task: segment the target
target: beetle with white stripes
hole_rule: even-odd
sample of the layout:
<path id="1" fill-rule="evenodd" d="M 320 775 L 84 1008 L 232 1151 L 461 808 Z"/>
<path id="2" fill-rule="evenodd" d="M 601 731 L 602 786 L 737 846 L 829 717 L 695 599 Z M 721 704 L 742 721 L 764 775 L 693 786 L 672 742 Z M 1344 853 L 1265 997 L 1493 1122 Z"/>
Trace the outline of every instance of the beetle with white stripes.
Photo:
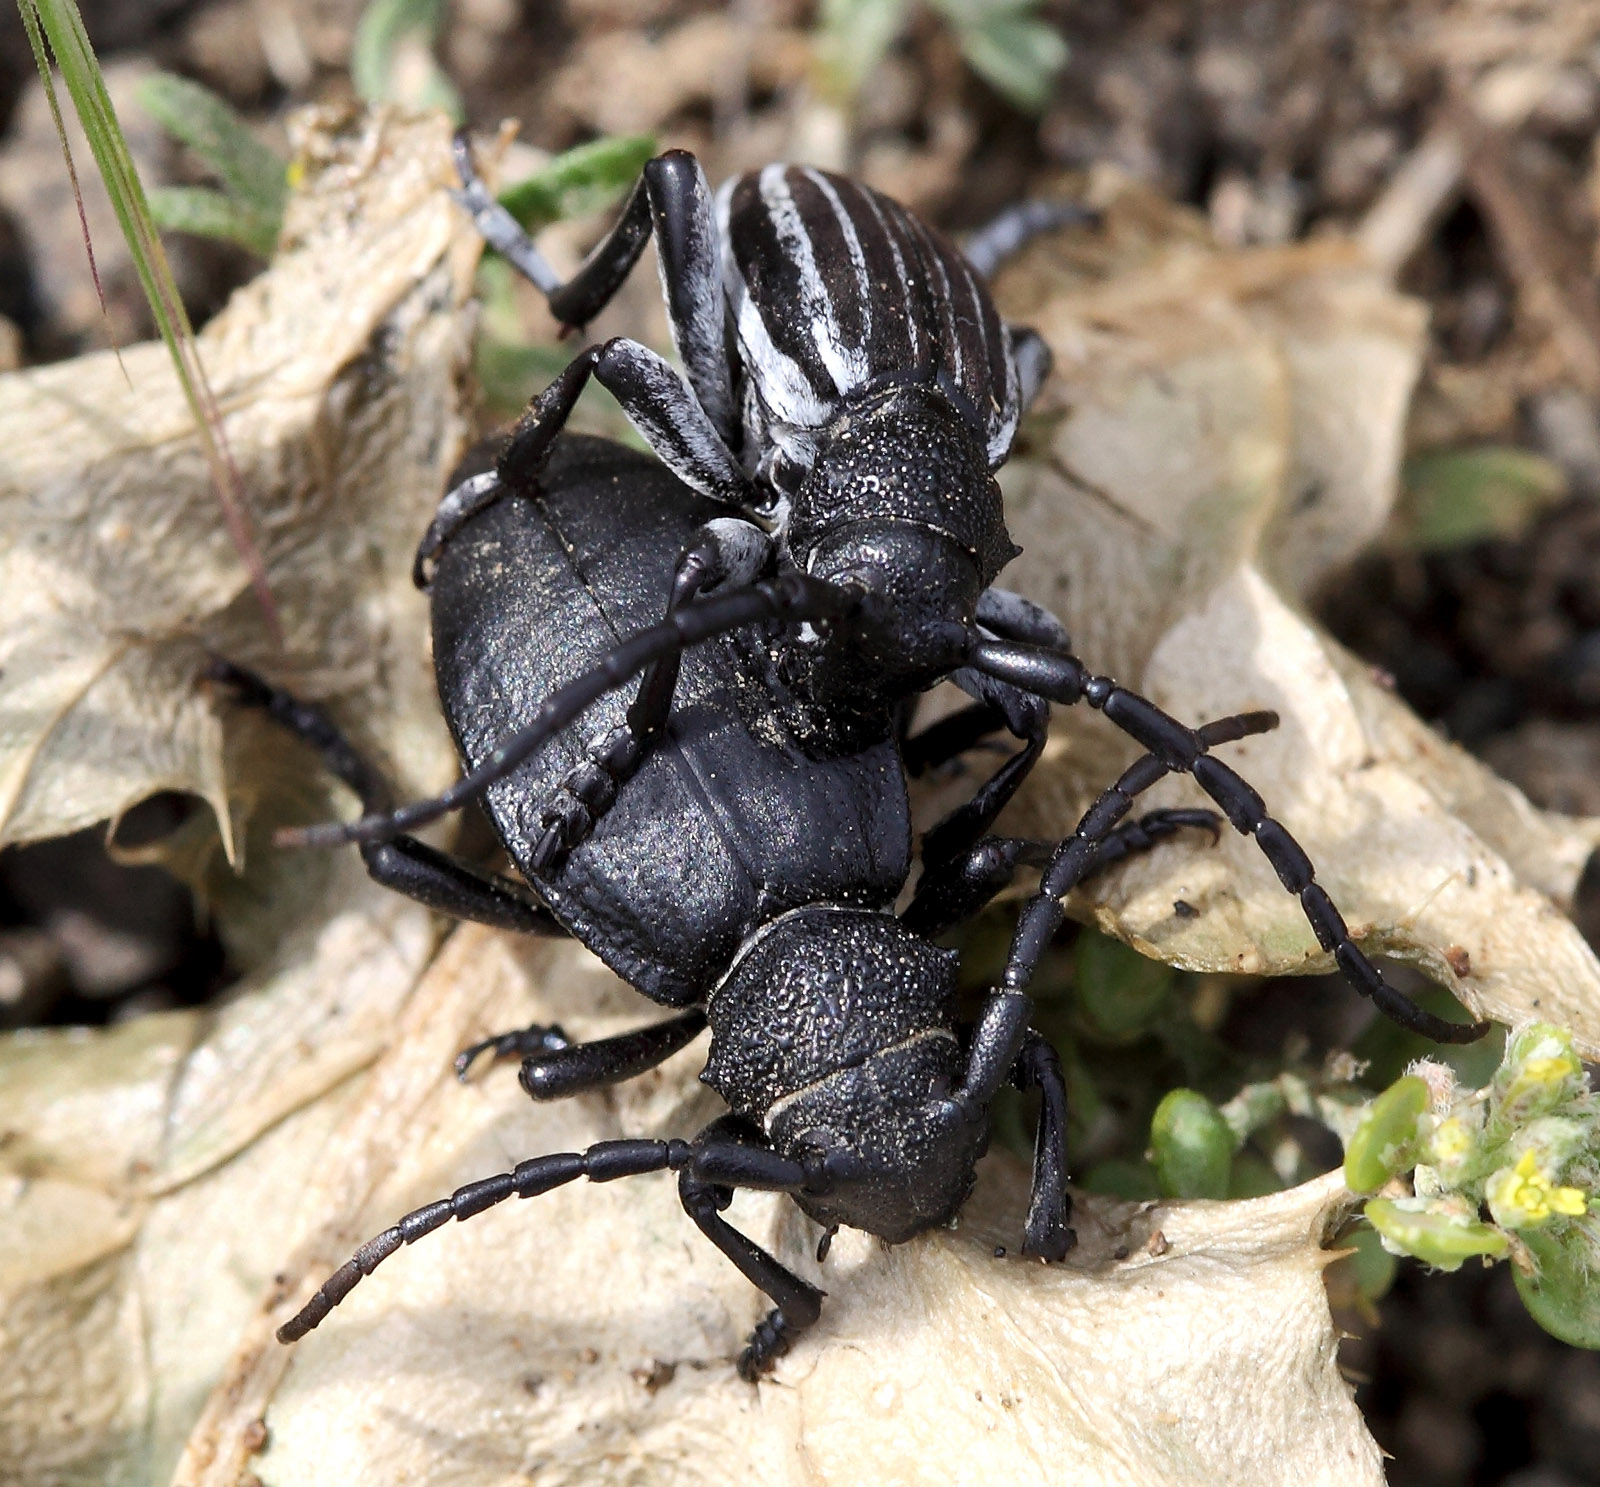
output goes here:
<path id="1" fill-rule="evenodd" d="M 866 575 L 880 620 L 871 635 L 835 619 L 823 629 L 797 615 L 781 665 L 787 679 L 811 704 L 806 726 L 823 748 L 849 748 L 885 727 L 890 709 L 948 673 L 979 700 L 964 722 L 974 738 L 1004 725 L 1028 746 L 990 782 L 940 845 L 953 851 L 978 839 L 1044 748 L 1048 706 L 1002 679 L 949 665 L 951 637 L 973 633 L 1066 648 L 1066 632 L 1046 611 L 990 585 L 1013 554 L 994 473 L 1008 456 L 1019 420 L 1049 369 L 1049 353 L 1035 332 L 1003 322 L 973 261 L 1000 256 L 1028 234 L 1086 216 L 1079 207 L 1032 205 L 963 252 L 901 205 L 858 182 L 809 167 L 776 164 L 732 179 L 714 196 L 695 157 L 677 150 L 651 160 L 612 230 L 565 285 L 477 175 L 464 137 L 456 145 L 462 199 L 488 242 L 547 294 L 552 313 L 569 329 L 589 322 L 618 290 L 654 233 L 671 332 L 683 372 L 637 341 L 618 337 L 583 351 L 528 408 L 492 469 L 449 492 L 418 551 L 414 576 L 424 588 L 440 552 L 463 523 L 507 494 L 532 495 L 553 442 L 591 376 L 609 390 L 663 464 L 727 513 L 704 527 L 684 555 L 673 603 L 795 569 L 831 582 Z M 627 740 L 597 741 L 593 761 L 619 784 L 664 724 L 670 685 Z M 569 798 L 552 803 L 541 861 L 551 867 L 592 830 L 594 814 Z"/>

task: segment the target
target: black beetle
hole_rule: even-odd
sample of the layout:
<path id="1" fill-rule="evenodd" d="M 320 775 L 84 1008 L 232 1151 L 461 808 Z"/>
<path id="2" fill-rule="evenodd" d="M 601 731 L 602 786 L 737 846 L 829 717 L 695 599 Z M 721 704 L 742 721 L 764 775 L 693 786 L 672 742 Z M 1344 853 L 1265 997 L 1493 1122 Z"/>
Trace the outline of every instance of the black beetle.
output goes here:
<path id="1" fill-rule="evenodd" d="M 680 1012 L 664 1022 L 599 1042 L 571 1046 L 559 1029 L 537 1027 L 492 1038 L 460 1055 L 461 1074 L 480 1052 L 524 1055 L 520 1081 L 534 1099 L 551 1099 L 628 1078 L 658 1064 L 709 1025 L 712 1039 L 703 1078 L 732 1109 L 693 1141 L 630 1140 L 534 1159 L 418 1210 L 363 1246 L 278 1333 L 283 1342 L 303 1337 L 384 1257 L 443 1223 L 583 1176 L 598 1181 L 663 1169 L 678 1171 L 682 1203 L 699 1227 L 776 1305 L 739 1360 L 740 1372 L 753 1379 L 818 1315 L 822 1295 L 720 1217 L 736 1186 L 787 1191 L 818 1224 L 862 1228 L 894 1243 L 952 1219 L 965 1199 L 989 1135 L 988 1104 L 1005 1080 L 1043 1092 L 1025 1250 L 1055 1260 L 1071 1245 L 1064 1145 L 1066 1093 L 1055 1051 L 1015 1015 L 1027 999 L 1003 992 L 968 1030 L 954 1024 L 955 957 L 931 938 L 993 895 L 1022 864 L 1045 865 L 1054 845 L 989 837 L 955 869 L 931 872 L 903 915 L 892 909 L 913 865 L 906 788 L 896 739 L 875 740 L 855 754 L 813 755 L 790 719 L 796 702 L 760 632 L 727 631 L 684 656 L 669 722 L 627 790 L 584 841 L 552 867 L 532 861 L 542 803 L 587 764 L 583 734 L 567 728 L 486 791 L 483 802 L 506 848 L 539 897 L 406 837 L 362 849 L 375 878 L 458 916 L 537 933 L 571 932 L 647 996 Z M 468 767 L 492 751 L 504 716 L 530 713 L 659 608 L 681 551 L 707 517 L 707 505 L 651 459 L 603 441 L 567 436 L 556 443 L 537 498 L 497 504 L 465 524 L 441 560 L 432 593 L 436 671 L 446 714 Z M 387 802 L 382 777 L 353 751 L 323 713 L 220 661 L 212 675 L 313 743 L 370 810 Z M 1212 812 L 1173 809 L 1103 832 L 1078 879 L 1184 826 L 1216 828 Z M 1270 726 L 1270 715 L 1251 715 L 1206 729 L 1212 744 Z M 594 707 L 598 727 L 619 727 L 628 707 L 615 690 Z M 922 741 L 924 758 L 946 753 L 949 730 Z"/>
<path id="2" fill-rule="evenodd" d="M 970 261 L 909 211 L 857 182 L 806 167 L 775 165 L 733 179 L 714 201 L 695 157 L 675 150 L 650 161 L 617 224 L 565 287 L 476 176 L 465 139 L 456 142 L 465 200 L 484 235 L 547 293 L 554 314 L 569 326 L 587 322 L 612 296 L 655 233 L 670 321 L 688 382 L 646 346 L 620 338 L 584 352 L 533 402 L 490 470 L 464 481 L 448 494 L 416 557 L 419 582 L 464 523 L 508 495 L 532 499 L 555 436 L 591 374 L 613 392 L 662 461 L 726 514 L 702 522 L 684 546 L 659 624 L 638 630 L 530 710 L 518 732 L 482 751 L 465 779 L 435 799 L 292 835 L 298 843 L 378 842 L 459 806 L 513 771 L 610 688 L 648 667 L 634 705 L 608 729 L 594 731 L 560 787 L 544 797 L 538 819 L 522 821 L 533 867 L 547 870 L 585 839 L 662 736 L 673 708 L 678 655 L 716 635 L 760 621 L 782 622 L 769 647 L 785 689 L 785 718 L 811 757 L 856 756 L 891 737 L 908 698 L 947 677 L 978 699 L 942 736 L 955 744 L 1003 725 L 1025 743 L 923 846 L 924 863 L 943 895 L 986 871 L 978 844 L 1044 749 L 1050 703 L 1086 701 L 1151 752 L 1061 848 L 1027 914 L 1003 982 L 1017 1030 L 1026 1025 L 1024 989 L 1062 913 L 1059 897 L 1138 794 L 1170 771 L 1190 772 L 1238 830 L 1254 837 L 1350 985 L 1406 1027 L 1442 1042 L 1471 1041 L 1488 1025 L 1451 1023 L 1423 1011 L 1387 982 L 1356 945 L 1305 854 L 1247 781 L 1209 754 L 1207 738 L 1073 657 L 1059 620 L 992 582 L 1013 553 L 993 472 L 1006 458 L 1019 418 L 1049 367 L 1049 352 L 1036 333 L 1004 324 Z M 1052 216 L 1021 212 L 981 237 L 986 263 Z M 497 718 L 509 727 L 524 715 L 504 708 Z"/>

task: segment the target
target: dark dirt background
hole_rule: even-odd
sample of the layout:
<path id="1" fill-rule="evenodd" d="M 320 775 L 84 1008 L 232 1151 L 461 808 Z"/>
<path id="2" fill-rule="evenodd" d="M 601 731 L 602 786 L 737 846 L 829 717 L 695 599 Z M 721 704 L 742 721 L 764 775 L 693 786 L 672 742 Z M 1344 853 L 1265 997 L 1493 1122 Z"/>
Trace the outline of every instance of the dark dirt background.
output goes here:
<path id="1" fill-rule="evenodd" d="M 1042 114 L 1021 113 L 969 72 L 945 26 L 919 7 L 849 114 L 826 106 L 811 50 L 814 8 L 797 0 L 740 0 L 726 7 L 655 0 L 454 0 L 439 55 L 478 127 L 517 117 L 527 142 L 554 151 L 607 132 L 646 132 L 701 152 L 713 177 L 776 155 L 809 153 L 807 142 L 848 116 L 847 158 L 858 173 L 954 230 L 1107 160 L 1205 213 L 1218 240 L 1242 246 L 1403 223 L 1388 241 L 1402 286 L 1431 305 L 1432 341 L 1410 433 L 1414 452 L 1506 445 L 1535 453 L 1564 495 L 1487 541 L 1426 552 L 1399 539 L 1361 564 L 1325 598 L 1325 619 L 1421 712 L 1552 809 L 1600 815 L 1600 314 L 1593 288 L 1600 193 L 1600 3 L 1382 3 L 1378 0 L 1069 0 L 1040 7 L 1072 49 Z M 1600 1454 L 1600 1358 L 1558 1345 L 1526 1319 L 1503 1269 L 1434 1277 L 1409 1264 L 1344 1359 L 1397 1484 L 1556 1486 L 1594 1482 Z M 98 1022 L 207 999 L 226 987 L 229 968 L 181 889 L 156 872 L 115 867 L 92 834 L 0 855 L 0 1024 Z M 293 105 L 349 95 L 348 54 L 363 0 L 79 0 L 147 180 L 193 180 L 193 169 L 131 102 L 131 83 L 151 65 L 185 73 L 220 91 L 276 141 Z M 19 22 L 0 25 L 0 370 L 56 358 L 105 343 L 60 159 Z M 257 267 L 244 251 L 175 239 L 176 268 L 198 319 Z M 151 331 L 133 275 L 111 224 L 93 223 L 114 333 L 124 344 Z M 1247 1042 L 1282 1037 L 1272 1006 L 1307 1007 L 1303 981 L 1280 997 L 1262 996 Z M 183 803 L 158 799 L 123 831 L 160 833 Z M 1580 910 L 1595 941 L 1600 872 Z"/>

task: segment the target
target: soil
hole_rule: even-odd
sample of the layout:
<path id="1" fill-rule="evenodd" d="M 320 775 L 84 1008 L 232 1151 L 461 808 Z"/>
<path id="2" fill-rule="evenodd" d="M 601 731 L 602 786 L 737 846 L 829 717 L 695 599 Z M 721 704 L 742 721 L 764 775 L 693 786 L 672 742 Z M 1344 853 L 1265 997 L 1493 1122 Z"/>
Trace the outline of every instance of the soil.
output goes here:
<path id="1" fill-rule="evenodd" d="M 1071 0 L 1039 7 L 1070 44 L 1070 57 L 1040 114 L 1022 112 L 968 70 L 947 27 L 917 6 L 851 113 L 832 102 L 811 58 L 815 8 L 796 0 L 741 0 L 729 6 L 649 0 L 454 0 L 439 53 L 474 125 L 519 119 L 524 141 L 554 151 L 605 133 L 642 131 L 701 152 L 712 176 L 782 154 L 832 156 L 953 230 L 1106 162 L 1201 210 L 1223 244 L 1276 243 L 1334 231 L 1360 232 L 1390 255 L 1402 287 L 1428 301 L 1433 330 L 1410 435 L 1413 451 L 1503 445 L 1537 453 L 1556 473 L 1566 497 L 1491 539 L 1426 552 L 1397 539 L 1361 562 L 1324 596 L 1323 616 L 1341 639 L 1387 672 L 1412 706 L 1552 810 L 1600 815 L 1600 316 L 1593 289 L 1600 193 L 1600 6 L 1367 0 Z M 1406 1265 L 1381 1307 L 1382 1324 L 1343 1354 L 1397 1484 L 1552 1487 L 1589 1481 L 1600 1452 L 1600 1359 L 1558 1345 L 1526 1319 L 1504 1268 L 1439 1277 Z M 0 1024 L 103 1022 L 215 996 L 229 981 L 225 958 L 182 890 L 156 871 L 114 865 L 93 832 L 0 855 Z M 365 0 L 80 0 L 147 179 L 193 180 L 196 166 L 141 116 L 129 90 L 151 66 L 187 73 L 217 90 L 279 143 L 286 112 L 306 101 L 350 96 L 350 46 Z M 0 368 L 37 363 L 102 344 L 107 329 L 83 271 L 77 217 L 19 26 L 0 26 Z M 194 315 L 202 318 L 258 266 L 246 252 L 184 241 L 174 255 Z M 113 333 L 124 343 L 151 331 L 115 229 L 90 213 Z M 166 826 L 183 802 L 156 800 L 122 834 Z M 1593 944 L 1600 933 L 1600 869 L 1578 911 Z"/>

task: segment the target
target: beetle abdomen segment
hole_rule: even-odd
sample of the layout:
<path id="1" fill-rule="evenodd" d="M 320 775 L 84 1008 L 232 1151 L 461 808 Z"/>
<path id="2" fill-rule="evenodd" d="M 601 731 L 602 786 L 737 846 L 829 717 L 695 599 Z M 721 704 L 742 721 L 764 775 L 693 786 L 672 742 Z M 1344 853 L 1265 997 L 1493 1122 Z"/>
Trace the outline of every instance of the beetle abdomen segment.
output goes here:
<path id="1" fill-rule="evenodd" d="M 767 686 L 752 683 L 771 669 L 762 637 L 739 632 L 686 651 L 668 730 L 585 840 L 546 874 L 531 861 L 544 812 L 585 758 L 589 744 L 622 724 L 636 686 L 604 696 L 485 797 L 489 814 L 521 870 L 565 926 L 643 993 L 668 1006 L 700 1002 L 757 924 L 797 904 L 823 899 L 877 906 L 892 899 L 909 871 L 910 830 L 904 785 L 892 740 L 846 758 L 812 757 L 790 733 Z M 618 639 L 661 620 L 679 554 L 715 509 L 647 457 L 598 440 L 570 437 L 557 440 L 539 496 L 503 500 L 466 524 L 441 557 L 433 586 L 435 658 L 441 698 L 467 767 L 478 764 L 553 691 L 590 668 Z"/>

